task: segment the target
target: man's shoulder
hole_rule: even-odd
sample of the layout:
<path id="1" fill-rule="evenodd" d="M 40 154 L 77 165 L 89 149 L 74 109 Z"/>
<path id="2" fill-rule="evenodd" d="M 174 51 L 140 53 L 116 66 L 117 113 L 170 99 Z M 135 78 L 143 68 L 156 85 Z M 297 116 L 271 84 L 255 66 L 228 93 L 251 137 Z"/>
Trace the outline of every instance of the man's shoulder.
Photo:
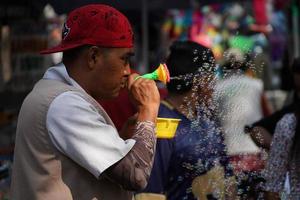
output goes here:
<path id="1" fill-rule="evenodd" d="M 52 102 L 56 97 L 65 92 L 72 91 L 77 91 L 79 90 L 74 87 L 63 83 L 58 82 L 60 81 L 49 80 L 45 80 L 43 79 L 37 82 L 32 90 L 27 96 L 24 101 L 24 102 L 28 102 L 38 104 L 47 104 Z"/>
<path id="2" fill-rule="evenodd" d="M 80 107 L 87 107 L 85 106 L 91 107 L 91 103 L 89 103 L 81 92 L 69 90 L 67 91 L 62 92 L 55 97 L 52 102 L 51 104 L 52 108 L 53 106 L 62 108 L 75 107 L 79 108 Z"/>
<path id="3" fill-rule="evenodd" d="M 58 91 L 64 90 L 66 91 L 71 90 L 75 90 L 77 89 L 73 86 L 63 82 L 57 80 L 45 79 L 40 79 L 35 85 L 33 89 L 34 92 L 36 90 L 41 92 L 44 91 L 49 91 L 47 90 Z"/>

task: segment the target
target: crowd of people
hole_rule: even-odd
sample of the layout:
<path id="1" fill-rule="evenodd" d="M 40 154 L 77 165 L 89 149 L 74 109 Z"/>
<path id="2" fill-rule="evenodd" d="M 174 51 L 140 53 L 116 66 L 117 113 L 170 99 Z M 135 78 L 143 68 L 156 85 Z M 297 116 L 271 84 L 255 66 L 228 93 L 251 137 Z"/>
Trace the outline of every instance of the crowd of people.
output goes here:
<path id="1" fill-rule="evenodd" d="M 274 200 L 282 198 L 296 200 L 300 198 L 300 141 L 299 124 L 300 104 L 299 100 L 300 90 L 300 58 L 295 59 L 291 68 L 294 82 L 294 101 L 280 111 L 273 113 L 266 102 L 262 81 L 254 77 L 248 56 L 236 49 L 230 49 L 223 64 L 218 68 L 213 50 L 198 42 L 188 40 L 174 41 L 169 49 L 169 54 L 164 61 L 169 68 L 170 79 L 165 88 L 158 88 L 155 81 L 142 78 L 130 68 L 130 59 L 134 54 L 133 32 L 127 17 L 114 8 L 101 4 L 91 4 L 73 10 L 68 16 L 62 32 L 62 41 L 59 45 L 41 52 L 45 54 L 63 52 L 62 62 L 49 68 L 25 99 L 19 114 L 12 172 L 11 199 L 31 199 L 42 200 L 62 199 L 66 200 L 77 199 L 163 200 L 246 199 L 263 199 Z M 164 139 L 155 137 L 155 124 L 158 117 L 181 119 L 174 138 Z M 221 70 L 222 77 L 216 74 Z"/>

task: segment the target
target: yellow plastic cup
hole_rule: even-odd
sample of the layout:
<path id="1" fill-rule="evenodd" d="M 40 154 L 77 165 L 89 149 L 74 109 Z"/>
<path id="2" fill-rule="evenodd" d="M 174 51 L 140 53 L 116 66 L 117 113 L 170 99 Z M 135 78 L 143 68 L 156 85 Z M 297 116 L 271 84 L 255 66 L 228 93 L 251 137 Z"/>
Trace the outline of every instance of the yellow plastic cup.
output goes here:
<path id="1" fill-rule="evenodd" d="M 181 120 L 182 119 L 168 118 L 157 118 L 156 127 L 156 134 L 157 138 L 160 138 L 169 139 L 174 137 L 179 123 Z"/>

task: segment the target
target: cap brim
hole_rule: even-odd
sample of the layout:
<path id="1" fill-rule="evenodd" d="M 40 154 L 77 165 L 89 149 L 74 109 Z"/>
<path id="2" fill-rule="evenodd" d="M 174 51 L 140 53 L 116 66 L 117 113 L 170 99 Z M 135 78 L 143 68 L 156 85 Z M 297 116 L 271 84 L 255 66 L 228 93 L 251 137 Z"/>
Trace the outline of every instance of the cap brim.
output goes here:
<path id="1" fill-rule="evenodd" d="M 40 54 L 48 54 L 60 52 L 64 52 L 64 51 L 72 49 L 83 45 L 84 44 L 79 44 L 65 45 L 59 44 L 61 45 L 58 45 L 54 47 L 40 51 Z"/>

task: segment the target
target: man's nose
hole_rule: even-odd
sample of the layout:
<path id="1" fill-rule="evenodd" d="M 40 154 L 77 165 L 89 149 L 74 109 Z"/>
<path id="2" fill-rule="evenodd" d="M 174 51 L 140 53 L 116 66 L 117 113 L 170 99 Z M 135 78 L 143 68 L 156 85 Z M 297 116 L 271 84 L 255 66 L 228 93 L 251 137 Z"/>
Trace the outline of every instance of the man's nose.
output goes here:
<path id="1" fill-rule="evenodd" d="M 124 75 L 126 75 L 127 76 L 131 74 L 131 72 L 130 65 L 128 64 L 125 69 L 124 71 Z"/>

